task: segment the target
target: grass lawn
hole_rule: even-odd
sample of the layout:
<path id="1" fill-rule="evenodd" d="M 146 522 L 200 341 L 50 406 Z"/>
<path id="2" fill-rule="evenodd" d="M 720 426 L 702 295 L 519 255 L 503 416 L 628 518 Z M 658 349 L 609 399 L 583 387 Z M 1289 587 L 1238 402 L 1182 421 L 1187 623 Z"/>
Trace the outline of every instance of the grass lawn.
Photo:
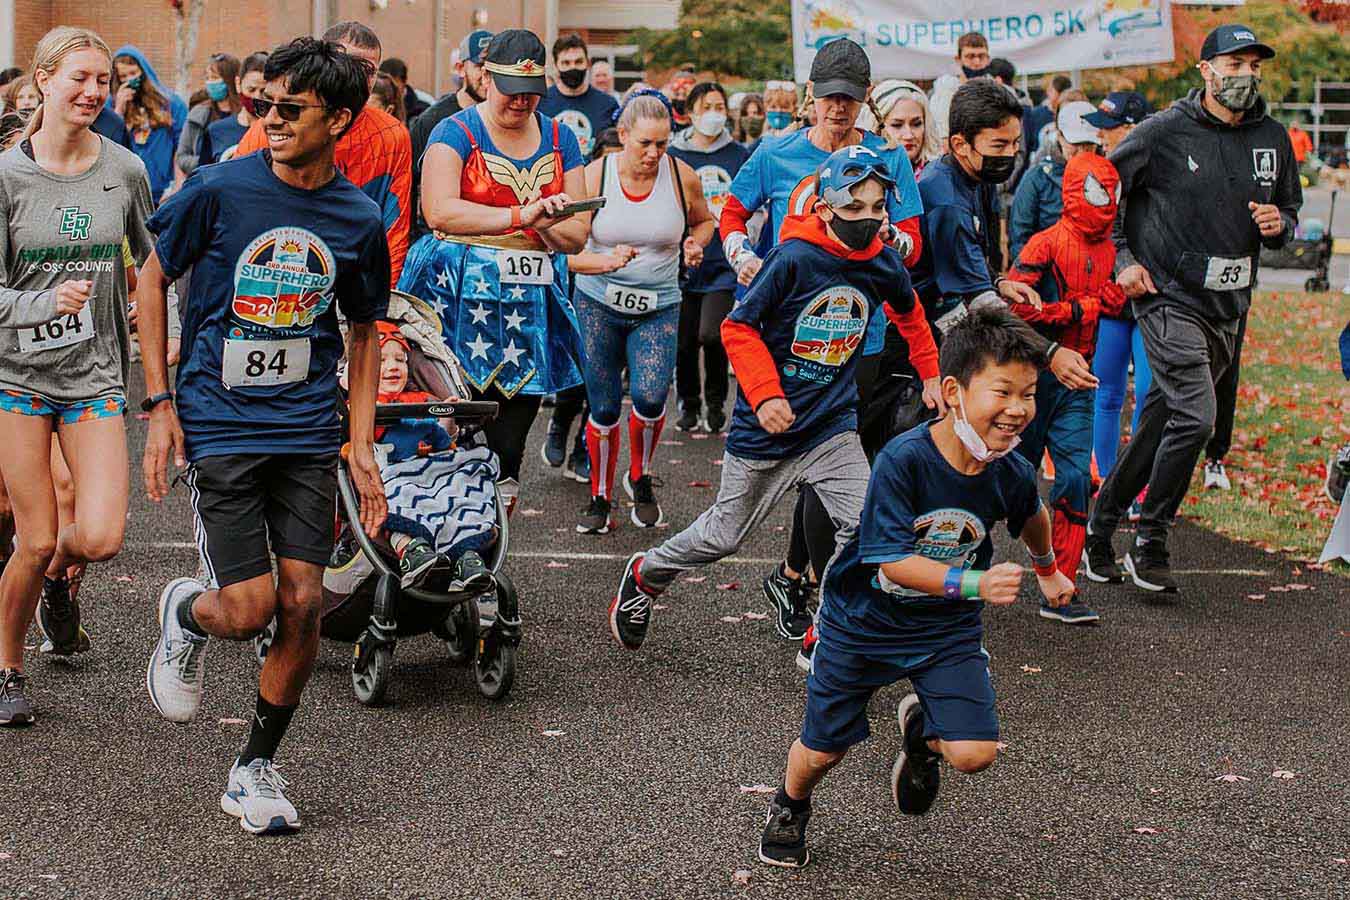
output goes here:
<path id="1" fill-rule="evenodd" d="M 1350 318 L 1350 296 L 1339 293 L 1258 292 L 1254 298 L 1243 355 L 1233 446 L 1225 464 L 1234 488 L 1231 493 L 1201 491 L 1202 472 L 1198 469 L 1181 514 L 1216 531 L 1275 552 L 1282 551 L 1298 559 L 1316 561 L 1337 511 L 1323 492 L 1328 457 L 1350 438 L 1350 387 L 1341 372 L 1337 338 Z M 1350 567 L 1337 563 L 1335 569 L 1350 574 Z"/>

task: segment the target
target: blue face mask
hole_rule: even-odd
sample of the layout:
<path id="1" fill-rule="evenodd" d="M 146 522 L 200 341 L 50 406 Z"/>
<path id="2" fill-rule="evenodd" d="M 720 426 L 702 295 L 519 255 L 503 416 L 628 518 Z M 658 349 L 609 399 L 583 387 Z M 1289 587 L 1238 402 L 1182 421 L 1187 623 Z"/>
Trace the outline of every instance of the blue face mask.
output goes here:
<path id="1" fill-rule="evenodd" d="M 785 128 L 791 124 L 793 118 L 791 113 L 783 111 L 768 111 L 765 116 L 765 123 L 768 128 L 776 130 Z"/>
<path id="2" fill-rule="evenodd" d="M 224 100 L 228 95 L 228 87 L 225 81 L 221 80 L 215 80 L 205 82 L 205 89 L 210 100 L 217 102 Z"/>

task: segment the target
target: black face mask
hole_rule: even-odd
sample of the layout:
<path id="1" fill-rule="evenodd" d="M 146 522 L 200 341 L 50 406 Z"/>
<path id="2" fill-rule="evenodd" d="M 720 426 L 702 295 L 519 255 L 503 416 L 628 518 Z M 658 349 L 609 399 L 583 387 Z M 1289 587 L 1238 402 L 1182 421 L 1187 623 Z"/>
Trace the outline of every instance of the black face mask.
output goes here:
<path id="1" fill-rule="evenodd" d="M 681 117 L 685 115 L 686 109 L 686 99 L 672 99 L 671 104 L 675 115 Z"/>
<path id="2" fill-rule="evenodd" d="M 869 246 L 880 230 L 883 220 L 879 218 L 845 219 L 836 213 L 828 224 L 840 241 L 854 251 L 861 251 Z"/>
<path id="3" fill-rule="evenodd" d="M 566 70 L 560 70 L 558 74 L 559 80 L 569 89 L 574 90 L 581 86 L 585 79 L 587 73 L 585 69 L 570 69 Z"/>
<path id="4" fill-rule="evenodd" d="M 757 116 L 743 116 L 740 121 L 744 128 L 747 137 L 754 139 L 758 138 L 762 134 L 764 126 L 764 118 Z"/>
<path id="5" fill-rule="evenodd" d="M 991 184 L 1000 184 L 1006 182 L 1011 176 L 1016 165 L 1017 157 L 1013 156 L 982 156 L 981 168 L 978 172 L 979 179 L 983 182 Z"/>
<path id="6" fill-rule="evenodd" d="M 962 70 L 967 79 L 973 79 L 989 75 L 989 66 L 978 69 L 972 68 L 962 65 Z"/>

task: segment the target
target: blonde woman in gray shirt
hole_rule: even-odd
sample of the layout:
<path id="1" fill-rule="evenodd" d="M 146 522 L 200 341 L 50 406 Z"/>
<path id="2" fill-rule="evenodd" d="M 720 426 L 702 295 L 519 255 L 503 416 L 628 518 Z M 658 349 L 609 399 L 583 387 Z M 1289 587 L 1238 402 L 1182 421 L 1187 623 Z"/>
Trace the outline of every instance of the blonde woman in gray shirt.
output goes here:
<path id="1" fill-rule="evenodd" d="M 0 579 L 0 726 L 34 722 L 33 708 L 25 694 L 22 641 L 42 597 L 39 621 L 54 652 L 71 653 L 89 648 L 64 576 L 67 566 L 112 558 L 121 548 L 128 504 L 128 459 L 123 418 L 129 354 L 127 283 L 121 250 L 125 238 L 138 265 L 153 246 L 144 222 L 153 210 L 144 166 L 135 155 L 89 130 L 108 97 L 112 63 L 109 47 L 92 31 L 58 26 L 39 41 L 32 70 L 43 101 L 18 145 L 0 155 L 0 412 L 0 468 L 13 511 L 18 543 Z M 61 522 L 52 479 L 52 434 L 56 435 L 75 487 L 75 521 Z"/>

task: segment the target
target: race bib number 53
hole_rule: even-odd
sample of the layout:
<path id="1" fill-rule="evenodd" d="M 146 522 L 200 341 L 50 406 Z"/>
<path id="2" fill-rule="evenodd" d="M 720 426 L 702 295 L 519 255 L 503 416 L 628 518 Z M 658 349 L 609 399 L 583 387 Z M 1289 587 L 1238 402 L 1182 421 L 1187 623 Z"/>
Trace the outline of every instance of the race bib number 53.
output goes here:
<path id="1" fill-rule="evenodd" d="M 1204 285 L 1206 289 L 1218 291 L 1237 290 L 1250 286 L 1252 274 L 1252 257 L 1233 258 L 1211 257 L 1208 261 Z"/>
<path id="2" fill-rule="evenodd" d="M 59 316 L 41 325 L 26 327 L 18 330 L 20 352 L 28 353 L 64 347 L 93 339 L 95 332 L 91 305 L 86 303 L 78 313 Z"/>
<path id="3" fill-rule="evenodd" d="M 275 386 L 303 381 L 307 377 L 310 360 L 310 341 L 306 338 L 272 341 L 262 340 L 225 340 L 222 367 L 222 380 L 227 387 L 262 386 Z"/>
<path id="4" fill-rule="evenodd" d="M 550 258 L 547 253 L 524 251 L 499 250 L 497 257 L 499 272 L 499 279 L 502 284 L 516 284 L 549 285 L 553 283 L 554 273 Z"/>

